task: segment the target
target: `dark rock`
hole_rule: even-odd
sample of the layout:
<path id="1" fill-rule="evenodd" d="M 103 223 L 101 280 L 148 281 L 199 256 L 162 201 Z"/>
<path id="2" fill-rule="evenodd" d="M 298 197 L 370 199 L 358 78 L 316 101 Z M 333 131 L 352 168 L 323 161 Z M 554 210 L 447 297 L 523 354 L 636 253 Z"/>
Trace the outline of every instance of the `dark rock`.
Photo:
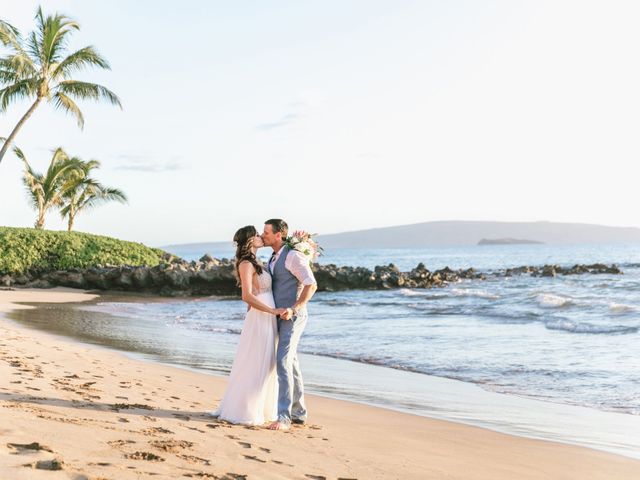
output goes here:
<path id="1" fill-rule="evenodd" d="M 51 284 L 48 280 L 40 279 L 36 279 L 26 284 L 25 286 L 29 288 L 36 288 L 45 289 L 52 288 L 56 285 Z"/>
<path id="2" fill-rule="evenodd" d="M 213 257 L 209 254 L 204 254 L 199 260 L 199 262 L 204 263 L 211 263 L 218 264 L 219 262 L 218 260 Z"/>
<path id="3" fill-rule="evenodd" d="M 557 273 L 557 266 L 553 265 L 545 265 L 542 270 L 541 275 L 543 277 L 555 277 Z"/>
<path id="4" fill-rule="evenodd" d="M 28 283 L 32 278 L 29 276 L 25 274 L 18 274 L 18 275 L 14 277 L 13 282 L 14 283 L 18 285 L 24 285 Z"/>
<path id="5" fill-rule="evenodd" d="M 53 471 L 58 470 L 62 470 L 63 461 L 56 459 L 49 460 L 41 460 L 36 462 L 35 467 L 36 469 L 45 470 L 49 470 Z"/>
<path id="6" fill-rule="evenodd" d="M 237 285 L 234 262 L 229 259 L 216 259 L 205 255 L 199 262 L 189 262 L 179 259 L 169 263 L 165 262 L 153 267 L 99 267 L 84 269 L 71 269 L 67 271 L 31 272 L 0 277 L 0 286 L 21 285 L 37 288 L 50 288 L 54 286 L 63 286 L 86 289 L 115 290 L 152 293 L 169 296 L 200 295 L 238 295 L 240 291 Z M 422 262 L 406 273 L 393 264 L 377 266 L 372 270 L 360 267 L 312 264 L 312 268 L 315 274 L 320 291 L 363 290 L 376 290 L 400 288 L 428 288 L 441 287 L 463 280 L 485 280 L 487 275 L 471 268 L 455 271 L 448 267 L 431 272 Z M 586 274 L 623 274 L 616 265 L 607 266 L 603 264 L 579 265 L 564 268 L 557 265 L 546 265 L 542 267 L 524 266 L 490 272 L 492 276 L 501 277 L 521 275 L 552 277 L 559 275 Z"/>

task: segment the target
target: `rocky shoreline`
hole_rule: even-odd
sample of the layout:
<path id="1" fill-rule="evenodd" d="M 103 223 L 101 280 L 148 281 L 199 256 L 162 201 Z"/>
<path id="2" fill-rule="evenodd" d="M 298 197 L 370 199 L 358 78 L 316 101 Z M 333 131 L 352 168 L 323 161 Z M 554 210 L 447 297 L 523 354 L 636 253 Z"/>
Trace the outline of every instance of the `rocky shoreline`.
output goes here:
<path id="1" fill-rule="evenodd" d="M 109 290 L 148 293 L 166 296 L 239 295 L 239 290 L 235 282 L 233 260 L 219 259 L 206 255 L 198 261 L 190 262 L 168 255 L 160 265 L 153 267 L 108 266 L 83 269 L 74 269 L 46 272 L 32 272 L 0 275 L 0 286 L 9 287 L 50 288 L 59 286 L 91 290 Z M 430 288 L 441 287 L 464 280 L 484 280 L 489 277 L 507 277 L 519 275 L 527 275 L 535 277 L 554 277 L 560 275 L 593 274 L 620 274 L 624 273 L 615 265 L 595 264 L 587 265 L 579 264 L 569 268 L 556 265 L 528 266 L 479 273 L 474 268 L 454 270 L 447 267 L 432 272 L 421 262 L 412 271 L 402 272 L 395 265 L 377 266 L 372 270 L 362 267 L 356 267 L 314 264 L 313 268 L 318 282 L 319 291 L 368 290 L 382 290 L 398 288 Z"/>

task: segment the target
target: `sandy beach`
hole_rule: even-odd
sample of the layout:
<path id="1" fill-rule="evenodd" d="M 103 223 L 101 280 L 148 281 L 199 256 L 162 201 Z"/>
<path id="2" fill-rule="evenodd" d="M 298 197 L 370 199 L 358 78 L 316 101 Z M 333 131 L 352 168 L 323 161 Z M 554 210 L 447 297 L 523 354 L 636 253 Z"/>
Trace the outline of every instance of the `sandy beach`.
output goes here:
<path id="1" fill-rule="evenodd" d="M 97 347 L 91 347 L 20 326 L 8 320 L 0 318 L 0 375 L 2 382 L 0 394 L 0 479 L 133 479 L 148 478 L 289 479 L 631 479 L 640 477 L 640 461 L 591 449 L 512 436 L 470 426 L 394 412 L 358 404 L 313 396 L 309 396 L 310 423 L 283 433 L 259 428 L 227 425 L 204 415 L 216 405 L 224 391 L 225 379 L 168 366 L 131 359 L 122 354 Z M 18 302 L 79 302 L 95 296 L 75 290 L 56 289 L 52 290 L 0 290 L 0 314 L 18 308 L 30 308 Z"/>

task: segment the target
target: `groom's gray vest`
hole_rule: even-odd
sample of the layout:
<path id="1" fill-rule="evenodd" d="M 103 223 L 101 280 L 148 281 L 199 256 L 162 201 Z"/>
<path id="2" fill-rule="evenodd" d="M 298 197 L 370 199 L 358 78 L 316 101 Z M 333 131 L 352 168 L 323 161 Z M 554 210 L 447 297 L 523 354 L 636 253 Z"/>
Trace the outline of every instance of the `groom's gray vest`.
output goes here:
<path id="1" fill-rule="evenodd" d="M 299 292 L 302 288 L 297 279 L 290 271 L 286 269 L 285 264 L 286 258 L 291 250 L 286 246 L 282 246 L 283 250 L 273 267 L 272 282 L 272 289 L 276 308 L 288 308 L 295 304 L 297 300 Z"/>

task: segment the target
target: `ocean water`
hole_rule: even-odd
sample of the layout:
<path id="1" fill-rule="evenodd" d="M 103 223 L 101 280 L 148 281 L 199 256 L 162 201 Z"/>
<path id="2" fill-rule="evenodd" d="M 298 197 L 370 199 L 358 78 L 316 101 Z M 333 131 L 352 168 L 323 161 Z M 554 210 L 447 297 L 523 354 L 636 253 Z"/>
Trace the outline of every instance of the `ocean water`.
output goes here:
<path id="1" fill-rule="evenodd" d="M 640 453 L 639 432 L 630 445 L 615 436 L 631 437 L 611 425 L 639 424 L 640 416 L 640 245 L 575 246 L 515 245 L 404 250 L 344 250 L 327 252 L 320 262 L 369 267 L 392 262 L 405 271 L 422 261 L 429 269 L 473 267 L 488 273 L 501 268 L 552 263 L 570 267 L 576 263 L 614 263 L 622 268 L 624 275 L 581 275 L 538 278 L 523 276 L 464 281 L 443 288 L 378 291 L 319 292 L 309 306 L 310 320 L 300 345 L 303 371 L 311 391 L 434 416 L 433 377 L 457 380 L 489 393 L 556 405 L 575 406 L 615 417 L 600 423 L 614 430 L 598 434 L 594 425 L 584 429 L 584 438 L 564 438 L 572 427 L 552 421 L 544 428 L 527 416 L 527 406 L 512 419 L 498 412 L 492 417 L 484 410 L 468 406 L 443 415 L 519 433 L 581 443 Z M 229 372 L 246 308 L 237 298 L 210 298 L 137 301 L 109 297 L 93 305 L 78 306 L 75 313 L 57 322 L 56 332 L 134 352 L 169 363 L 221 373 Z M 384 387 L 396 381 L 401 382 L 391 390 Z"/>

